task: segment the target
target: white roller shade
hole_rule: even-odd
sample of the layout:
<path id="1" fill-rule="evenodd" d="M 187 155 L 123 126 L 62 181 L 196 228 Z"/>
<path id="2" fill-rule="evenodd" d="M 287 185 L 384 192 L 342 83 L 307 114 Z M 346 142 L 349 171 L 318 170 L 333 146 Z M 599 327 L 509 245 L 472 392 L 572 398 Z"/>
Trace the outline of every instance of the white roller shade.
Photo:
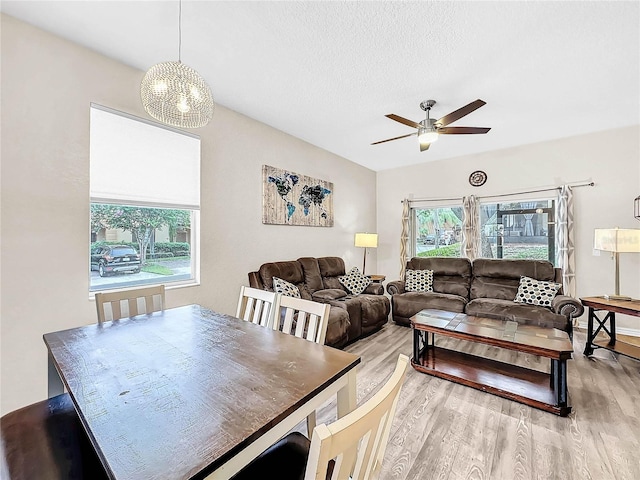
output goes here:
<path id="1" fill-rule="evenodd" d="M 95 203 L 114 203 L 153 206 L 169 208 L 200 209 L 200 138 L 122 114 L 114 113 L 103 107 L 92 105 L 90 120 L 90 200 Z"/>

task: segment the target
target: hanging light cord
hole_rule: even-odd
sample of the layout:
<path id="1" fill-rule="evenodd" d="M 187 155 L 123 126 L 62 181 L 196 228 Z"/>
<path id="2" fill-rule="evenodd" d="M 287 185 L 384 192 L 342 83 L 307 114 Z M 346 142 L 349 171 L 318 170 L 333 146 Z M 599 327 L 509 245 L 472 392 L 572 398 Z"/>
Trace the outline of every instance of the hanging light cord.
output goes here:
<path id="1" fill-rule="evenodd" d="M 181 26 L 182 20 L 181 22 L 182 14 L 182 0 L 180 0 L 179 3 L 179 59 L 179 63 L 181 63 L 181 45 L 182 39 Z"/>

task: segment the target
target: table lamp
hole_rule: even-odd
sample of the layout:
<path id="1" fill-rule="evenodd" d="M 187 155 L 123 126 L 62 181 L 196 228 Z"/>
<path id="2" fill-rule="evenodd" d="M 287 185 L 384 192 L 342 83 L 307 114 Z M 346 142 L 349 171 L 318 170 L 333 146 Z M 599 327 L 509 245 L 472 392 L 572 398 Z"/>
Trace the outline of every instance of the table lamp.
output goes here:
<path id="1" fill-rule="evenodd" d="M 611 295 L 605 295 L 605 298 L 613 300 L 631 300 L 631 297 L 625 296 L 621 296 L 619 290 L 619 253 L 627 253 L 640 252 L 640 229 L 621 229 L 617 228 L 611 229 L 595 229 L 594 244 L 594 249 L 598 250 L 611 252 L 615 260 L 615 293 Z"/>
<path id="2" fill-rule="evenodd" d="M 377 248 L 378 244 L 378 235 L 374 233 L 356 233 L 355 238 L 354 245 L 357 247 L 363 247 L 364 249 L 363 269 L 362 272 L 363 276 L 365 274 L 366 260 L 367 248 Z"/>

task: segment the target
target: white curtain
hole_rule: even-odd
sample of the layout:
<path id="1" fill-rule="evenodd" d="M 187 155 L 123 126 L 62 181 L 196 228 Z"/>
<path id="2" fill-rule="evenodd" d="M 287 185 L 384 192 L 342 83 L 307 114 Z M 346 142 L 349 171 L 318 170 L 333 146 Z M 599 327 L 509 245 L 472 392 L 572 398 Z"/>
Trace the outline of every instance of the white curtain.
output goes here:
<path id="1" fill-rule="evenodd" d="M 462 252 L 464 256 L 472 260 L 476 258 L 480 255 L 480 222 L 479 203 L 476 197 L 472 195 L 463 197 L 463 229 Z"/>
<path id="2" fill-rule="evenodd" d="M 567 185 L 563 185 L 560 190 L 556 204 L 556 265 L 562 269 L 563 273 L 563 294 L 575 297 L 576 293 L 575 288 L 575 263 L 574 240 L 573 213 L 573 195 L 571 187 Z"/>
<path id="3" fill-rule="evenodd" d="M 535 214 L 523 214 L 525 221 L 523 236 L 534 236 L 535 234 L 532 220 Z M 523 208 L 527 209 L 531 209 L 536 206 L 536 202 L 522 202 L 521 204 Z"/>
<path id="4" fill-rule="evenodd" d="M 402 203 L 403 204 L 402 213 L 402 224 L 400 244 L 400 263 L 401 261 L 400 277 L 403 281 L 405 273 L 406 263 L 409 259 L 408 257 L 409 253 L 409 247 L 408 243 L 409 239 L 409 199 L 404 199 Z"/>

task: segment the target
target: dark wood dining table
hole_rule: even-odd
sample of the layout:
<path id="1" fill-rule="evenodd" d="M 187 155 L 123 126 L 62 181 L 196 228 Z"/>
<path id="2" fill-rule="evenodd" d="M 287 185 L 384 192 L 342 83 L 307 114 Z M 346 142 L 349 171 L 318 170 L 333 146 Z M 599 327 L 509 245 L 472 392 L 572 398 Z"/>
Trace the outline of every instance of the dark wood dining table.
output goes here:
<path id="1" fill-rule="evenodd" d="M 67 389 L 85 429 L 110 478 L 115 479 L 154 479 L 229 478 L 323 404 L 337 395 L 338 418 L 356 407 L 356 365 L 361 361 L 358 356 L 208 310 L 198 305 L 189 305 L 150 314 L 45 334 L 44 340 L 49 352 L 49 396 Z"/>

